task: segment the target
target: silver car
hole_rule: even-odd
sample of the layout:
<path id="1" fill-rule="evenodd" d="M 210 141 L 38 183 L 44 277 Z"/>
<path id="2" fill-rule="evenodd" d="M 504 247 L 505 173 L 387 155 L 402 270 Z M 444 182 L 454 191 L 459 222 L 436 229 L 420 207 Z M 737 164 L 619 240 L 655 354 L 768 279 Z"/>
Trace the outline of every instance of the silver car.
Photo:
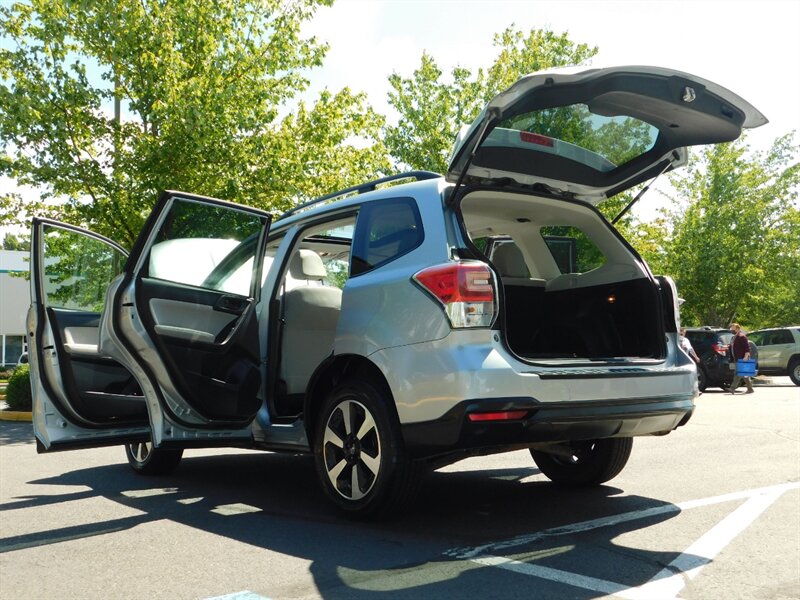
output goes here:
<path id="1" fill-rule="evenodd" d="M 347 514 L 363 517 L 387 514 L 408 505 L 423 470 L 474 455 L 529 448 L 537 467 L 554 482 L 574 486 L 600 484 L 616 476 L 628 461 L 634 436 L 666 434 L 689 421 L 698 389 L 694 362 L 678 348 L 678 297 L 670 279 L 656 276 L 594 205 L 686 162 L 686 146 L 730 141 L 767 120 L 749 104 L 725 88 L 684 73 L 650 66 L 607 69 L 574 69 L 529 75 L 495 98 L 457 141 L 445 176 L 421 171 L 389 177 L 318 198 L 275 220 L 260 210 L 181 192 L 164 192 L 130 252 L 91 232 L 42 218 L 33 222 L 31 305 L 27 321 L 33 378 L 35 432 L 39 452 L 120 444 L 137 473 L 160 474 L 176 468 L 186 447 L 232 446 L 313 454 L 320 482 L 332 502 Z"/>

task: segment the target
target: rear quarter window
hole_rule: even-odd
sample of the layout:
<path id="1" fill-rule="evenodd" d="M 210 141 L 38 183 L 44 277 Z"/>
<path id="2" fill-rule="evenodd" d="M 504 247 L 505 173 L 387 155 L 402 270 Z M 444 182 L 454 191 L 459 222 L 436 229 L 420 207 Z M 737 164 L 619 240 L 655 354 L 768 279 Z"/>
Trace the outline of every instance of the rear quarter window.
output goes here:
<path id="1" fill-rule="evenodd" d="M 359 213 L 354 234 L 351 261 L 351 277 L 357 276 L 386 264 L 406 254 L 420 245 L 424 237 L 421 219 L 416 203 L 412 198 L 399 198 L 391 200 L 372 202 L 363 206 Z"/>

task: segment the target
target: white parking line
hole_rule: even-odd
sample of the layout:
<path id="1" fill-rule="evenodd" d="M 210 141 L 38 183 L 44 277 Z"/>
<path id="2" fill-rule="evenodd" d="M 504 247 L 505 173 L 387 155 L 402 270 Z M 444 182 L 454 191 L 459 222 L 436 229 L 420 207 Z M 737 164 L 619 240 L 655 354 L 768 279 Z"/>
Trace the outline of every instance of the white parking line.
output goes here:
<path id="1" fill-rule="evenodd" d="M 268 598 L 246 590 L 243 591 L 237 592 L 230 594 L 205 599 L 207 600 L 271 600 Z"/>
<path id="2" fill-rule="evenodd" d="M 492 566 L 605 594 L 614 595 L 632 600 L 675 598 L 690 580 L 696 577 L 704 566 L 711 562 L 715 556 L 783 494 L 787 491 L 800 488 L 800 481 L 645 509 L 577 523 L 473 547 L 455 548 L 443 553 L 447 556 L 463 559 L 485 566 Z M 747 500 L 702 536 L 666 567 L 644 584 L 634 587 L 556 569 L 496 556 L 498 552 L 539 541 L 548 538 L 579 533 L 663 514 L 728 502 L 737 500 Z"/>

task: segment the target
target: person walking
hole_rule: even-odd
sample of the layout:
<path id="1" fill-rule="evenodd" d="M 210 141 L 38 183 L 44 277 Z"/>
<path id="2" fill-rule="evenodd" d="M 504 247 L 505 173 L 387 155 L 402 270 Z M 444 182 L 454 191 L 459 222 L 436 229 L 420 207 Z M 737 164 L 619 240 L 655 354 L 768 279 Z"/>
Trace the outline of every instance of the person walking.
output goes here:
<path id="1" fill-rule="evenodd" d="M 686 336 L 686 329 L 682 327 L 679 333 L 679 343 L 681 348 L 694 360 L 696 364 L 700 364 L 700 359 L 694 350 L 689 339 Z"/>
<path id="2" fill-rule="evenodd" d="M 741 327 L 738 323 L 731 323 L 730 330 L 734 335 L 730 345 L 733 358 L 735 363 L 743 359 L 750 360 L 750 349 L 749 342 Z M 734 375 L 730 388 L 725 390 L 734 395 L 738 386 L 743 382 L 747 389 L 746 394 L 754 393 L 752 382 L 750 376 L 739 376 L 735 370 Z"/>

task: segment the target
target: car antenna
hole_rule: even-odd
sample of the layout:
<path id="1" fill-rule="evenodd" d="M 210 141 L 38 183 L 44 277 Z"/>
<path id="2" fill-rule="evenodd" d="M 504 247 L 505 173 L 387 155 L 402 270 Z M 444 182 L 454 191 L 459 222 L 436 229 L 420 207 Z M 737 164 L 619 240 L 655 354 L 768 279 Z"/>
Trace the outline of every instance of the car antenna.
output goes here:
<path id="1" fill-rule="evenodd" d="M 638 192 L 634 198 L 617 214 L 611 222 L 612 225 L 615 225 L 630 209 L 650 188 L 660 176 L 670 168 L 673 164 L 672 160 L 668 160 L 664 168 L 653 177 L 653 179 Z M 672 158 L 677 159 L 679 158 L 676 153 L 672 152 Z"/>

